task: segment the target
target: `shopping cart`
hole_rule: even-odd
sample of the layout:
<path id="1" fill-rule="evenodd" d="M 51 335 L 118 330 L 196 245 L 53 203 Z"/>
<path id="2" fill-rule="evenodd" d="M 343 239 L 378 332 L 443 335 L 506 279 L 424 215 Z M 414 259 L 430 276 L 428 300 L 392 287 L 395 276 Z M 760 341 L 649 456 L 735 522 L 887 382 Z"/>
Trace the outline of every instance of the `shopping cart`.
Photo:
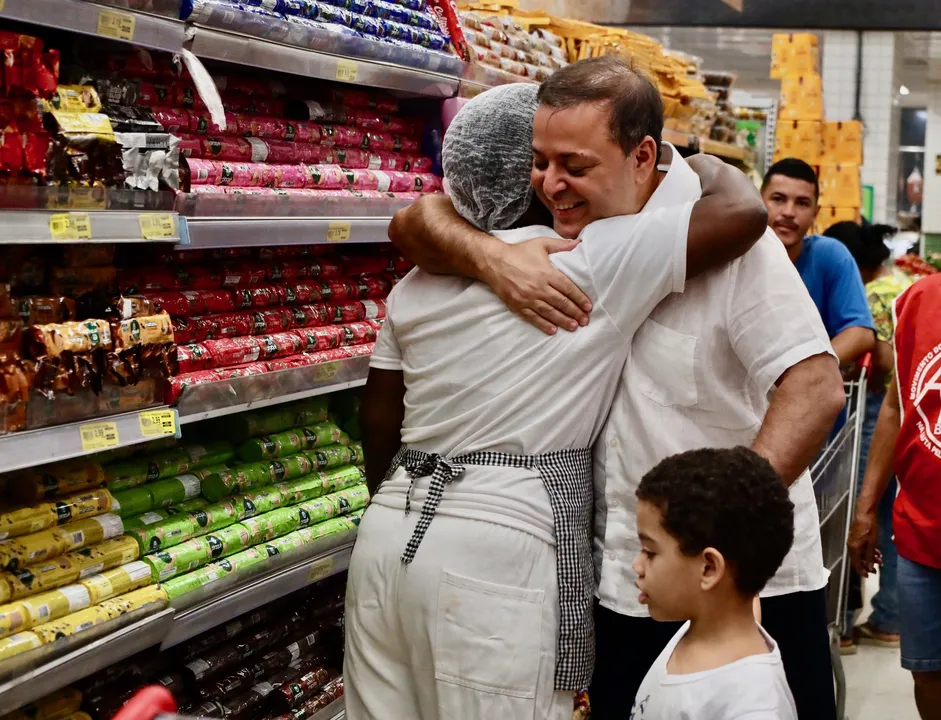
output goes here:
<path id="1" fill-rule="evenodd" d="M 826 446 L 811 470 L 819 515 L 824 564 L 831 574 L 827 588 L 827 609 L 831 646 L 831 654 L 836 687 L 837 717 L 841 720 L 845 717 L 846 693 L 846 682 L 839 650 L 840 638 L 844 631 L 850 573 L 847 542 L 854 511 L 862 430 L 865 417 L 867 382 L 872 366 L 872 355 L 866 354 L 858 364 L 859 372 L 858 379 L 845 382 L 846 402 L 843 425 Z"/>

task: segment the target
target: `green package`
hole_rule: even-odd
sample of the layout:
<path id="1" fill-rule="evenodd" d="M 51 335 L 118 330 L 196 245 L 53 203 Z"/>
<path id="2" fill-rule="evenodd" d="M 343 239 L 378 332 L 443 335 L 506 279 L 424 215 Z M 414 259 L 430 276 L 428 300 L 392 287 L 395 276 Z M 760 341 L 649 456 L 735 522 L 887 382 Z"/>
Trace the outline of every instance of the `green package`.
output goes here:
<path id="1" fill-rule="evenodd" d="M 305 515 L 304 511 L 299 507 L 282 508 L 242 521 L 242 525 L 248 530 L 251 546 L 289 533 L 302 526 Z"/>
<path id="2" fill-rule="evenodd" d="M 108 465 L 104 467 L 107 488 L 114 493 L 140 486 L 148 482 L 158 479 L 158 469 L 145 458 L 125 461 Z"/>
<path id="3" fill-rule="evenodd" d="M 220 577 L 227 575 L 233 572 L 243 571 L 255 565 L 262 563 L 268 559 L 267 553 L 257 548 L 249 548 L 224 559 L 220 560 L 207 567 L 212 567 L 218 572 Z"/>
<path id="4" fill-rule="evenodd" d="M 242 524 L 235 524 L 220 531 L 200 538 L 208 544 L 211 560 L 222 558 L 245 549 L 252 545 L 250 534 L 249 530 Z"/>
<path id="5" fill-rule="evenodd" d="M 249 440 L 241 444 L 238 449 L 238 456 L 244 462 L 253 462 L 261 460 L 269 460 L 286 455 L 299 452 L 304 449 L 304 439 L 299 429 L 294 429 Z"/>
<path id="6" fill-rule="evenodd" d="M 357 527 L 361 517 L 361 513 L 354 513 L 350 515 L 331 519 L 317 524 L 298 532 L 302 532 L 309 538 L 306 542 L 311 542 L 320 538 L 349 531 Z"/>
<path id="7" fill-rule="evenodd" d="M 132 537 L 137 541 L 142 554 L 146 554 L 177 545 L 193 537 L 197 532 L 197 526 L 190 515 L 176 515 L 160 522 L 140 528 L 135 527 L 129 528 L 125 526 L 125 535 Z"/>
<path id="8" fill-rule="evenodd" d="M 203 497 L 196 497 L 188 500 L 168 509 L 170 514 L 187 513 L 206 508 L 211 503 Z"/>
<path id="9" fill-rule="evenodd" d="M 223 501 L 193 511 L 190 515 L 196 525 L 196 535 L 214 532 L 235 524 L 243 513 L 241 505 L 233 501 Z"/>
<path id="10" fill-rule="evenodd" d="M 268 486 L 245 493 L 238 497 L 242 503 L 242 515 L 240 520 L 269 512 L 281 506 L 282 502 L 282 498 L 281 494 L 275 486 Z"/>
<path id="11" fill-rule="evenodd" d="M 295 413 L 287 407 L 259 412 L 241 413 L 227 418 L 220 424 L 226 436 L 238 443 L 246 442 L 249 438 L 277 433 L 295 427 Z"/>
<path id="12" fill-rule="evenodd" d="M 216 473 L 223 472 L 229 468 L 225 463 L 219 463 L 193 469 L 190 474 L 194 475 L 202 480 L 211 475 Z"/>
<path id="13" fill-rule="evenodd" d="M 306 544 L 301 536 L 295 532 L 288 535 L 274 539 L 260 546 L 260 549 L 264 550 L 269 557 L 279 554 L 296 550 Z"/>
<path id="14" fill-rule="evenodd" d="M 299 429 L 303 433 L 304 445 L 304 449 L 307 450 L 338 444 L 343 445 L 347 445 L 351 442 L 349 436 L 334 423 L 330 422 L 326 422 L 305 426 Z"/>
<path id="15" fill-rule="evenodd" d="M 179 597 L 196 591 L 208 584 L 215 578 L 209 579 L 204 573 L 205 567 L 179 576 L 172 578 L 165 582 L 161 583 L 161 587 L 167 592 L 168 597 L 171 601 Z"/>
<path id="16" fill-rule="evenodd" d="M 270 461 L 268 474 L 271 482 L 281 482 L 294 479 L 305 476 L 314 471 L 313 463 L 309 456 L 305 453 L 298 453 Z"/>
<path id="17" fill-rule="evenodd" d="M 238 466 L 210 475 L 201 482 L 201 490 L 203 497 L 212 502 L 216 502 L 237 493 L 262 485 L 269 484 L 266 463 L 254 463 L 254 464 Z"/>
<path id="18" fill-rule="evenodd" d="M 365 470 L 357 466 L 349 466 L 327 471 L 321 474 L 327 493 L 334 492 L 365 482 Z"/>
<path id="19" fill-rule="evenodd" d="M 155 507 L 168 507 L 199 497 L 201 485 L 199 478 L 191 474 L 186 474 L 149 484 L 148 488 L 153 496 Z"/>
<path id="20" fill-rule="evenodd" d="M 152 509 L 154 505 L 154 499 L 149 489 L 145 487 L 137 487 L 111 493 L 114 500 L 111 511 L 116 513 L 123 518 L 130 518 L 146 512 Z"/>
<path id="21" fill-rule="evenodd" d="M 155 582 L 161 582 L 188 572 L 208 563 L 211 557 L 210 544 L 203 538 L 196 538 L 149 555 L 145 555 L 140 559 L 151 567 L 152 577 Z"/>
<path id="22" fill-rule="evenodd" d="M 235 453 L 232 444 L 227 441 L 214 441 L 203 444 L 186 445 L 183 449 L 190 461 L 192 467 L 197 468 L 226 463 L 235 457 Z"/>
<path id="23" fill-rule="evenodd" d="M 313 525 L 334 517 L 337 513 L 337 506 L 330 495 L 302 503 L 296 506 L 298 510 L 306 514 L 306 522 L 302 523 L 301 527 Z"/>
<path id="24" fill-rule="evenodd" d="M 313 463 L 316 470 L 324 470 L 345 465 L 353 465 L 362 460 L 362 447 L 358 442 L 350 445 L 331 445 L 308 451 L 306 453 Z"/>
<path id="25" fill-rule="evenodd" d="M 273 513 L 267 513 L 254 517 L 243 519 L 240 523 L 247 531 L 249 535 L 249 545 L 254 545 L 265 541 L 274 537 L 269 516 Z"/>
<path id="26" fill-rule="evenodd" d="M 326 497 L 333 501 L 335 505 L 337 515 L 346 515 L 354 511 L 366 506 L 369 500 L 369 493 L 366 485 L 359 485 L 333 494 Z"/>

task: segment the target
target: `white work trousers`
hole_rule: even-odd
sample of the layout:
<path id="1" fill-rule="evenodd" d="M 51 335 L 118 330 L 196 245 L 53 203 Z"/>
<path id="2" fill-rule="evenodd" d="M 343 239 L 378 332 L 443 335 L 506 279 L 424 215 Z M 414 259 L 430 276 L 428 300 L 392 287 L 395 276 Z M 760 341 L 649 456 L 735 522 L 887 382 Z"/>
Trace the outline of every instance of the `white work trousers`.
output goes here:
<path id="1" fill-rule="evenodd" d="M 346 603 L 346 650 L 344 672 L 347 719 L 353 720 L 572 720 L 573 692 L 554 692 L 554 675 L 559 619 L 555 547 L 530 534 L 495 523 L 436 515 L 410 566 L 403 565 L 400 558 L 420 516 L 418 510 L 409 513 L 374 504 L 369 507 L 361 523 L 349 570 Z"/>

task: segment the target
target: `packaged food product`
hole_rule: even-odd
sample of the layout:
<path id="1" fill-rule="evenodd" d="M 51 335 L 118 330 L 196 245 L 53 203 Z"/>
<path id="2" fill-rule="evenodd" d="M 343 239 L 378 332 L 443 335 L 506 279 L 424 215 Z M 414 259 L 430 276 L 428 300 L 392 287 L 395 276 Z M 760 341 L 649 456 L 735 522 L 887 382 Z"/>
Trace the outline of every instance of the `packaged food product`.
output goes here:
<path id="1" fill-rule="evenodd" d="M 54 621 L 35 626 L 32 630 L 43 644 L 52 643 L 61 638 L 71 636 L 91 629 L 96 626 L 101 625 L 111 619 L 106 611 L 100 606 L 94 606 L 76 612 Z"/>
<path id="2" fill-rule="evenodd" d="M 113 510 L 123 519 L 134 517 L 151 510 L 154 506 L 155 502 L 154 497 L 150 490 L 146 487 L 138 487 L 120 491 L 113 492 Z"/>
<path id="3" fill-rule="evenodd" d="M 92 604 L 91 597 L 87 588 L 82 585 L 69 585 L 56 590 L 49 591 L 23 600 L 19 603 L 26 611 L 27 628 L 44 623 L 54 621 L 73 613 L 87 608 Z"/>
<path id="4" fill-rule="evenodd" d="M 26 325 L 43 325 L 53 323 L 62 323 L 73 321 L 75 317 L 75 300 L 62 297 L 26 296 L 16 298 L 16 307 L 18 315 Z"/>
<path id="5" fill-rule="evenodd" d="M 103 469 L 99 463 L 86 461 L 68 461 L 24 473 L 15 477 L 12 482 L 12 491 L 15 498 L 24 503 L 33 503 L 67 493 L 72 493 L 97 487 L 104 483 L 105 478 Z"/>
<path id="6" fill-rule="evenodd" d="M 141 555 L 156 552 L 164 548 L 171 547 L 191 538 L 198 532 L 197 523 L 190 514 L 177 515 L 150 525 L 142 527 L 131 527 L 126 530 L 126 534 L 137 542 Z"/>
<path id="7" fill-rule="evenodd" d="M 0 660 L 4 660 L 37 648 L 43 644 L 43 640 L 36 633 L 27 631 L 16 634 L 0 641 Z"/>
<path id="8" fill-rule="evenodd" d="M 151 566 L 143 561 L 134 561 L 123 565 L 83 579 L 80 584 L 88 591 L 92 604 L 98 604 L 115 596 L 124 594 L 151 584 Z"/>
<path id="9" fill-rule="evenodd" d="M 150 555 L 145 556 L 141 559 L 149 568 L 152 583 L 160 582 L 195 569 L 210 561 L 211 553 L 209 541 L 204 537 L 190 539 L 173 547 L 167 548 Z"/>
<path id="10" fill-rule="evenodd" d="M 211 559 L 218 559 L 242 550 L 252 545 L 251 533 L 245 525 L 238 523 L 211 534 L 202 538 L 209 544 Z"/>
<path id="11" fill-rule="evenodd" d="M 266 513 L 281 506 L 282 500 L 282 496 L 275 486 L 267 486 L 262 488 L 252 490 L 239 496 L 242 504 L 241 520 L 261 514 Z"/>
<path id="12" fill-rule="evenodd" d="M 166 605 L 168 599 L 165 591 L 156 585 L 151 585 L 103 602 L 100 606 L 109 616 L 116 617 L 152 604 Z"/>
<path id="13" fill-rule="evenodd" d="M 82 693 L 74 687 L 67 687 L 48 695 L 15 711 L 4 716 L 5 720 L 54 720 L 65 717 L 69 714 L 78 711 L 82 702 Z"/>
<path id="14" fill-rule="evenodd" d="M 0 538 L 15 537 L 37 532 L 57 524 L 58 518 L 56 503 L 52 502 L 46 502 L 33 507 L 28 507 L 10 510 L 0 513 Z"/>
<path id="15" fill-rule="evenodd" d="M 116 515 L 108 514 L 97 517 L 78 520 L 53 530 L 48 530 L 0 542 L 0 568 L 14 570 L 57 557 L 63 553 L 119 535 L 124 531 L 121 519 Z"/>
<path id="16" fill-rule="evenodd" d="M 29 609 L 21 602 L 14 603 L 0 606 L 0 638 L 5 638 L 18 632 L 28 629 L 31 625 Z"/>
<path id="17" fill-rule="evenodd" d="M 200 492 L 200 479 L 194 475 L 187 474 L 155 482 L 148 485 L 146 489 L 150 492 L 153 498 L 154 507 L 168 507 L 199 496 Z"/>
<path id="18" fill-rule="evenodd" d="M 78 572 L 76 580 L 83 579 L 112 568 L 124 565 L 137 559 L 139 555 L 139 547 L 132 537 L 123 536 L 107 540 L 92 546 L 79 549 L 66 554 L 60 560 L 65 559 Z"/>
<path id="19" fill-rule="evenodd" d="M 100 349 L 111 349 L 112 342 L 109 324 L 104 320 L 88 320 L 80 322 L 54 323 L 30 326 L 25 335 L 25 348 L 31 358 L 50 357 L 57 357 L 66 352 L 76 354 L 87 353 Z"/>

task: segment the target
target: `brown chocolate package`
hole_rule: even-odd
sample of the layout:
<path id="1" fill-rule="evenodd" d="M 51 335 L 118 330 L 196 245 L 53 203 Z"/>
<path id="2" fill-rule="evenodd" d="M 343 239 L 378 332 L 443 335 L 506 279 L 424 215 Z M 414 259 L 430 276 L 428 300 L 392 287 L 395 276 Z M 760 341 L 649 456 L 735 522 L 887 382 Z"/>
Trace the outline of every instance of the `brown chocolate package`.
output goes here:
<path id="1" fill-rule="evenodd" d="M 139 346 L 155 346 L 173 343 L 174 337 L 172 323 L 170 316 L 166 312 L 139 317 L 132 317 L 112 324 L 112 332 L 114 347 L 117 351 Z"/>
<path id="2" fill-rule="evenodd" d="M 65 297 L 39 296 L 16 297 L 16 307 L 19 316 L 26 325 L 39 325 L 68 322 L 75 319 L 75 301 Z"/>
<path id="3" fill-rule="evenodd" d="M 15 310 L 14 303 L 11 294 L 10 283 L 0 283 L 0 318 L 13 318 L 17 317 Z"/>
<path id="4" fill-rule="evenodd" d="M 99 244 L 79 243 L 66 246 L 64 257 L 64 264 L 69 267 L 82 267 L 107 266 L 114 264 L 115 249 L 114 245 L 106 244 Z"/>
<path id="5" fill-rule="evenodd" d="M 65 353 L 73 354 L 88 353 L 99 350 L 109 350 L 112 346 L 111 330 L 108 321 L 91 319 L 79 322 L 53 323 L 30 326 L 26 332 L 26 349 L 28 357 L 36 359 L 47 357 L 57 358 Z"/>

